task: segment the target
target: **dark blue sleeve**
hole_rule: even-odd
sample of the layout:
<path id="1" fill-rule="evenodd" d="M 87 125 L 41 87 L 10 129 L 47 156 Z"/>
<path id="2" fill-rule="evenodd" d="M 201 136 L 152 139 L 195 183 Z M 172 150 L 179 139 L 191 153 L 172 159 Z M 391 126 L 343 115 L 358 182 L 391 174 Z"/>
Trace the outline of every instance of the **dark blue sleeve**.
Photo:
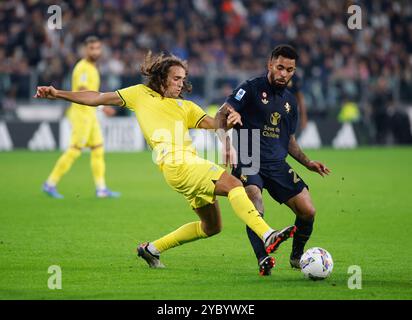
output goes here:
<path id="1" fill-rule="evenodd" d="M 251 87 L 247 81 L 244 81 L 240 86 L 235 89 L 231 95 L 230 94 L 226 100 L 226 102 L 229 104 L 237 111 L 239 111 L 243 109 L 247 104 L 251 95 Z"/>

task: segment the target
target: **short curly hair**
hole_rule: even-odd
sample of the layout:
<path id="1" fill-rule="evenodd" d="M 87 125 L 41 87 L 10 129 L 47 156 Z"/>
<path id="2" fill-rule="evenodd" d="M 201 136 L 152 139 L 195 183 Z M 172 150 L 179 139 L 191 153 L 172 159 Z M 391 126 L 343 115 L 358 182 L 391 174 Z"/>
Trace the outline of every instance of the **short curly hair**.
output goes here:
<path id="1" fill-rule="evenodd" d="M 299 58 L 299 56 L 296 50 L 293 46 L 286 44 L 283 44 L 276 46 L 273 50 L 271 54 L 271 59 L 275 59 L 279 57 L 280 56 L 291 59 L 295 60 L 297 62 Z"/>
<path id="2" fill-rule="evenodd" d="M 171 54 L 161 53 L 160 55 L 154 56 L 150 50 L 145 57 L 144 62 L 141 66 L 141 72 L 147 79 L 146 85 L 153 90 L 164 96 L 164 92 L 166 88 L 167 84 L 167 80 L 169 69 L 173 66 L 178 66 L 182 67 L 186 71 L 186 78 L 188 74 L 188 69 L 187 62 Z M 192 89 L 192 85 L 185 78 L 182 90 L 179 96 L 181 98 L 183 98 L 183 93 L 190 93 Z"/>

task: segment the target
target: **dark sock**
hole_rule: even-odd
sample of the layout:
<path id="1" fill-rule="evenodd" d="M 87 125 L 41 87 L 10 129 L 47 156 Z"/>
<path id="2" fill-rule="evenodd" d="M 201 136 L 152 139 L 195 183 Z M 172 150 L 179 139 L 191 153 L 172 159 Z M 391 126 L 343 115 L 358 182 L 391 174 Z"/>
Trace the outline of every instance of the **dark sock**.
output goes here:
<path id="1" fill-rule="evenodd" d="M 306 243 L 309 239 L 312 233 L 313 229 L 314 219 L 310 220 L 305 220 L 298 217 L 297 217 L 295 221 L 295 225 L 297 228 L 297 230 L 295 234 L 293 240 L 291 257 L 298 258 L 303 254 L 304 248 Z"/>
<path id="2" fill-rule="evenodd" d="M 264 244 L 264 242 L 255 234 L 253 230 L 252 230 L 247 226 L 246 225 L 246 229 L 248 237 L 258 261 L 267 256 L 266 250 Z M 263 219 L 263 213 L 260 213 L 260 214 Z"/>

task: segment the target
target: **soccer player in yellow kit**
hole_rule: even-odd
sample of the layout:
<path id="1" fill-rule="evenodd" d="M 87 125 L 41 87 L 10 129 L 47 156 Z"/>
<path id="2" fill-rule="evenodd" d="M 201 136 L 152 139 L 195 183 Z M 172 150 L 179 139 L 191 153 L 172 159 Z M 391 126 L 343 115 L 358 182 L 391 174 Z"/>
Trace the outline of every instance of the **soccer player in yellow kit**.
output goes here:
<path id="1" fill-rule="evenodd" d="M 66 114 L 70 121 L 72 130 L 71 135 L 70 146 L 59 158 L 47 180 L 43 185 L 43 191 L 54 198 L 64 198 L 57 190 L 56 186 L 64 174 L 70 169 L 74 162 L 81 154 L 82 148 L 89 147 L 91 150 L 91 167 L 96 189 L 96 196 L 99 198 L 118 197 L 120 194 L 107 188 L 105 182 L 105 168 L 103 139 L 99 123 L 96 114 L 96 109 L 89 106 L 76 103 L 72 103 Z M 72 76 L 72 91 L 82 91 L 89 90 L 98 91 L 100 86 L 100 78 L 96 63 L 101 55 L 101 42 L 96 36 L 91 36 L 85 39 L 85 57 L 78 62 L 74 68 Z M 114 111 L 111 107 L 104 106 L 104 112 L 108 115 L 113 115 Z"/>
<path id="2" fill-rule="evenodd" d="M 101 93 L 96 91 L 72 92 L 58 90 L 51 86 L 37 88 L 36 98 L 62 99 L 92 106 L 97 106 L 102 104 L 124 106 L 134 111 L 148 145 L 156 152 L 156 161 L 162 172 L 167 183 L 175 190 L 184 196 L 201 220 L 188 223 L 155 241 L 138 244 L 137 253 L 153 268 L 165 267 L 160 261 L 160 254 L 168 249 L 196 240 L 213 236 L 221 231 L 221 215 L 216 196 L 227 196 L 236 215 L 250 227 L 264 242 L 268 253 L 274 252 L 282 242 L 293 236 L 296 226 L 290 226 L 280 230 L 274 230 L 263 220 L 248 197 L 240 180 L 229 174 L 221 167 L 212 162 L 198 157 L 191 141 L 188 130 L 192 128 L 217 129 L 216 121 L 205 113 L 199 106 L 188 100 L 184 100 L 182 94 L 190 91 L 191 87 L 187 82 L 187 64 L 173 55 L 160 55 L 154 58 L 149 52 L 140 71 L 148 78 L 147 85 L 140 84 L 112 92 Z M 228 110 L 227 119 L 229 125 L 235 125 L 238 114 Z"/>

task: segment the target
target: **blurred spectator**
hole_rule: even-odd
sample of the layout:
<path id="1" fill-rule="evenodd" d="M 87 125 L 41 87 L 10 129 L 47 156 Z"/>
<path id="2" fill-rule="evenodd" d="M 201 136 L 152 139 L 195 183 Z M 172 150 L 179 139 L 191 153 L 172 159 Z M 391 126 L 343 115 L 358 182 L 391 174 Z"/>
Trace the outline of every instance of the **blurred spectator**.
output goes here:
<path id="1" fill-rule="evenodd" d="M 2 100 L 2 112 L 3 114 L 5 119 L 12 119 L 16 118 L 16 108 L 17 110 L 16 96 L 17 90 L 16 86 L 12 86 L 5 94 L 5 95 Z"/>
<path id="2" fill-rule="evenodd" d="M 371 101 L 372 107 L 372 117 L 374 122 L 375 128 L 375 142 L 378 144 L 386 144 L 389 131 L 390 127 L 389 118 L 388 108 L 390 107 L 390 104 L 393 100 L 391 93 L 390 93 L 387 81 L 384 77 L 380 77 L 374 89 L 373 96 Z"/>
<path id="3" fill-rule="evenodd" d="M 358 106 L 356 102 L 352 101 L 349 99 L 345 99 L 340 111 L 338 115 L 338 118 L 339 122 L 343 123 L 348 122 L 355 122 L 359 121 L 360 117 L 360 114 Z"/>
<path id="4" fill-rule="evenodd" d="M 411 122 L 407 113 L 398 106 L 393 102 L 390 104 L 388 112 L 390 121 L 389 122 L 390 127 L 393 138 L 396 144 L 412 144 Z"/>

